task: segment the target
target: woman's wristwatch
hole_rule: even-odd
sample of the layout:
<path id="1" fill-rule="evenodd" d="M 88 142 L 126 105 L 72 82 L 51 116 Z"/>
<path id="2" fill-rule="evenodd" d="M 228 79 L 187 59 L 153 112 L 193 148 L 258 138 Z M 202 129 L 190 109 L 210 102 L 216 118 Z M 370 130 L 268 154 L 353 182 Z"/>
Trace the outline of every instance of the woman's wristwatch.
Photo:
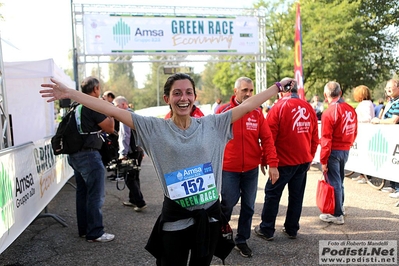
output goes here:
<path id="1" fill-rule="evenodd" d="M 286 92 L 289 92 L 291 90 L 292 82 L 287 83 L 285 86 L 282 86 L 280 82 L 275 82 L 275 84 L 277 87 L 279 91 L 279 93 L 284 92 L 282 93 Z"/>
<path id="2" fill-rule="evenodd" d="M 282 86 L 280 82 L 275 82 L 275 84 L 277 87 L 279 91 L 280 92 L 284 92 L 283 86 Z"/>

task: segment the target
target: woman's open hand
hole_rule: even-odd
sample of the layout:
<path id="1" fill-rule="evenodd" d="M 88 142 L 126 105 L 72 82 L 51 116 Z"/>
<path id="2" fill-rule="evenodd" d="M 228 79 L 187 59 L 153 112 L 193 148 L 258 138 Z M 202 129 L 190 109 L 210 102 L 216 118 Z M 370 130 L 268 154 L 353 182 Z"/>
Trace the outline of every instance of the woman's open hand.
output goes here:
<path id="1" fill-rule="evenodd" d="M 49 89 L 44 89 L 39 91 L 41 94 L 43 98 L 50 98 L 46 100 L 48 101 L 46 102 L 51 102 L 57 100 L 69 98 L 68 96 L 68 92 L 69 88 L 67 86 L 53 78 L 49 79 L 54 83 L 49 83 L 41 84 L 41 87 L 44 87 Z"/>

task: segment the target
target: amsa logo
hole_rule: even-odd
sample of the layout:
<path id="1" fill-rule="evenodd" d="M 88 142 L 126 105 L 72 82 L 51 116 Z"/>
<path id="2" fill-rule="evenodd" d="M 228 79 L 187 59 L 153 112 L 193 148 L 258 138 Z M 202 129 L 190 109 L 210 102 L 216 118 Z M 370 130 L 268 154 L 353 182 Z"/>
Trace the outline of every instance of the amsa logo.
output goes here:
<path id="1" fill-rule="evenodd" d="M 374 135 L 373 135 L 368 144 L 368 155 L 374 166 L 377 171 L 381 168 L 386 161 L 387 161 L 389 153 L 389 148 L 388 141 L 381 132 L 380 130 Z"/>
<path id="2" fill-rule="evenodd" d="M 160 36 L 164 36 L 164 34 L 163 30 L 151 29 L 143 29 L 137 28 L 134 35 L 135 37 L 139 36 L 144 37 L 151 37 Z"/>
<path id="3" fill-rule="evenodd" d="M 396 144 L 392 155 L 395 156 L 392 159 L 392 164 L 399 165 L 399 144 Z M 398 157 L 395 157 L 396 156 Z"/>

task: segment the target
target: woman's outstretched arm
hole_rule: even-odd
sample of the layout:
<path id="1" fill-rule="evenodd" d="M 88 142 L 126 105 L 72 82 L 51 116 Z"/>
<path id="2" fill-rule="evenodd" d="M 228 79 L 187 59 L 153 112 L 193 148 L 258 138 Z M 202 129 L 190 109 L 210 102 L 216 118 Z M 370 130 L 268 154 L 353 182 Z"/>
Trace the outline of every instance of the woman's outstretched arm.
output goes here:
<path id="1" fill-rule="evenodd" d="M 104 114 L 108 116 L 113 117 L 124 124 L 134 129 L 134 126 L 130 112 L 126 110 L 118 108 L 108 102 L 103 100 L 86 94 L 76 90 L 68 88 L 67 86 L 60 82 L 52 78 L 51 79 L 52 83 L 45 84 L 41 84 L 42 87 L 46 88 L 39 91 L 43 98 L 48 98 L 47 102 L 51 102 L 56 100 L 65 99 L 71 99 L 82 104 L 87 107 L 91 109 Z"/>
<path id="2" fill-rule="evenodd" d="M 247 113 L 262 105 L 265 101 L 269 99 L 273 96 L 280 92 L 282 92 L 287 85 L 290 85 L 291 89 L 295 84 L 295 80 L 290 78 L 285 78 L 278 83 L 279 85 L 274 84 L 266 90 L 259 93 L 247 99 L 240 104 L 236 107 L 231 109 L 232 111 L 232 123 L 239 119 Z"/>

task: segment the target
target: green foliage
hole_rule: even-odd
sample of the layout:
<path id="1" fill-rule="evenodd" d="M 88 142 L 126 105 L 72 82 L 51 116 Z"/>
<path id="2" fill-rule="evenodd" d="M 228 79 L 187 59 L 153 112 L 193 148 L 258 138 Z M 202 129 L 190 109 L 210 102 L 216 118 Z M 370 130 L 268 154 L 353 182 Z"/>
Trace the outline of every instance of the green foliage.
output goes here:
<path id="1" fill-rule="evenodd" d="M 166 105 L 163 98 L 163 86 L 170 74 L 164 74 L 163 69 L 166 66 L 174 66 L 178 65 L 172 61 L 183 60 L 185 56 L 179 56 L 179 59 L 172 56 L 153 56 L 149 58 L 153 62 L 151 66 L 151 72 L 147 76 L 147 81 L 143 89 L 139 89 L 139 93 L 135 94 L 135 108 L 140 109 L 148 107 L 157 106 L 158 102 L 157 97 L 159 94 L 159 105 L 162 106 Z M 196 84 L 200 86 L 201 85 L 200 76 L 192 73 L 186 73 L 191 75 Z"/>
<path id="2" fill-rule="evenodd" d="M 372 89 L 377 88 L 379 84 L 392 76 L 391 71 L 399 66 L 397 55 L 393 49 L 398 46 L 398 36 L 394 34 L 392 26 L 394 14 L 398 14 L 398 1 L 377 1 L 385 4 L 378 5 L 373 1 L 324 1 L 302 0 L 301 5 L 302 37 L 302 51 L 305 91 L 309 99 L 313 94 L 322 95 L 324 84 L 330 80 L 335 80 L 340 83 L 344 92 L 362 84 Z M 268 76 L 278 80 L 284 75 L 293 68 L 293 61 L 294 53 L 293 46 L 294 30 L 282 30 L 292 28 L 287 23 L 294 25 L 296 8 L 294 4 L 287 12 L 280 14 L 273 12 L 269 15 L 271 23 L 267 32 L 270 62 L 268 66 Z"/>
<path id="3" fill-rule="evenodd" d="M 135 79 L 133 71 L 133 62 L 129 63 L 118 63 L 118 58 L 120 57 L 110 57 L 110 60 L 116 62 L 113 64 L 109 64 L 109 71 L 110 81 L 113 82 L 117 80 L 121 77 L 125 77 L 127 82 L 132 83 L 130 84 L 134 85 Z M 132 56 L 126 56 L 122 58 L 125 61 L 130 61 L 132 58 Z"/>
<path id="4" fill-rule="evenodd" d="M 137 88 L 133 71 L 133 62 L 125 63 L 127 62 L 121 63 L 118 62 L 119 57 L 111 57 L 110 60 L 116 62 L 109 65 L 109 79 L 102 87 L 102 92 L 109 90 L 113 92 L 117 96 L 123 96 L 127 99 L 129 103 L 135 104 L 135 97 L 137 93 L 138 89 Z M 122 57 L 124 61 L 129 61 L 131 58 L 131 56 Z M 101 73 L 101 71 L 98 72 Z"/>
<path id="5" fill-rule="evenodd" d="M 240 56 L 236 57 L 229 56 L 225 57 L 219 57 L 225 60 L 230 60 L 233 62 L 226 62 L 216 63 L 215 68 L 214 76 L 212 80 L 214 85 L 220 89 L 220 95 L 224 101 L 230 98 L 233 93 L 234 85 L 236 79 L 243 76 L 251 78 L 255 82 L 255 63 L 251 62 L 248 62 L 251 57 L 247 56 Z"/>
<path id="6" fill-rule="evenodd" d="M 201 104 L 210 103 L 208 104 L 213 104 L 216 100 L 218 98 L 222 98 L 223 101 L 225 101 L 224 97 L 222 96 L 220 88 L 215 85 L 213 81 L 214 75 L 216 71 L 216 64 L 212 62 L 208 62 L 206 65 L 201 77 L 202 84 L 201 89 L 198 96 L 198 99 Z"/>
<path id="7" fill-rule="evenodd" d="M 282 3 L 276 3 L 272 5 L 267 6 L 263 6 L 267 8 L 269 16 L 267 20 L 266 32 L 267 46 L 267 56 L 268 60 L 267 65 L 267 83 L 271 84 L 284 78 L 293 76 L 294 55 L 293 51 L 294 43 L 294 27 L 295 17 L 293 13 L 284 13 L 280 11 L 288 8 Z"/>
<path id="8" fill-rule="evenodd" d="M 350 96 L 352 88 L 362 84 L 376 90 L 376 94 L 381 94 L 381 84 L 392 76 L 392 70 L 397 69 L 399 65 L 398 56 L 395 52 L 399 44 L 397 30 L 393 26 L 398 26 L 398 2 L 393 0 L 389 1 L 348 1 L 326 1 L 302 0 L 301 5 L 302 37 L 302 52 L 305 90 L 308 98 L 315 94 L 323 95 L 323 86 L 330 80 L 335 80 L 340 83 L 344 93 Z M 270 2 L 260 1 L 253 6 L 257 8 L 265 8 L 268 14 L 266 30 L 267 46 L 267 83 L 270 84 L 287 76 L 293 76 L 294 58 L 294 44 L 296 4 L 291 1 Z M 245 72 L 246 59 L 242 57 L 240 62 L 216 64 L 216 68 L 208 74 L 214 75 L 213 82 L 223 96 L 231 93 L 235 78 L 245 75 L 255 79 L 255 75 L 251 76 L 250 72 Z M 209 81 L 209 76 L 205 75 Z"/>

